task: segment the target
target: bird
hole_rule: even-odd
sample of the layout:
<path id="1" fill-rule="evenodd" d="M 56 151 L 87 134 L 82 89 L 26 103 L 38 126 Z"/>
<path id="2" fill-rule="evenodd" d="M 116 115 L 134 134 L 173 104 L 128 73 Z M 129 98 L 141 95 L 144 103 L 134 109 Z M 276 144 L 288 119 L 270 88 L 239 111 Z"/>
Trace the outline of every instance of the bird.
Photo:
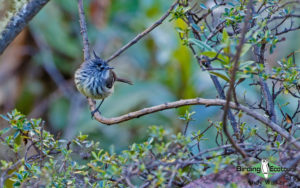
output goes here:
<path id="1" fill-rule="evenodd" d="M 107 62 L 102 59 L 93 51 L 94 57 L 88 60 L 83 62 L 79 68 L 75 72 L 74 81 L 77 89 L 80 93 L 89 98 L 97 100 L 101 100 L 100 104 L 98 105 L 96 109 L 91 112 L 92 119 L 95 113 L 99 112 L 100 107 L 104 101 L 104 99 L 110 95 L 114 92 L 114 85 L 116 81 L 121 82 L 132 85 L 131 81 L 126 79 L 120 78 L 117 75 L 113 70 L 114 68 L 109 66 Z"/>

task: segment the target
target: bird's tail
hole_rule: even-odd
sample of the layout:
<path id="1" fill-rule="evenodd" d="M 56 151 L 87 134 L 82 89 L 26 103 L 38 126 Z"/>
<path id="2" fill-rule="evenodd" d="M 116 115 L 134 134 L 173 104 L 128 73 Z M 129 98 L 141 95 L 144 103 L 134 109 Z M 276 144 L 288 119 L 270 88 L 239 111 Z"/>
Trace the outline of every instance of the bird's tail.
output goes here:
<path id="1" fill-rule="evenodd" d="M 130 85 L 133 85 L 133 83 L 129 80 L 117 77 L 116 73 L 113 71 L 110 72 L 113 74 L 114 80 L 115 81 L 126 83 Z"/>
<path id="2" fill-rule="evenodd" d="M 116 78 L 116 81 L 126 83 L 130 85 L 133 85 L 133 83 L 129 80 L 121 78 Z"/>

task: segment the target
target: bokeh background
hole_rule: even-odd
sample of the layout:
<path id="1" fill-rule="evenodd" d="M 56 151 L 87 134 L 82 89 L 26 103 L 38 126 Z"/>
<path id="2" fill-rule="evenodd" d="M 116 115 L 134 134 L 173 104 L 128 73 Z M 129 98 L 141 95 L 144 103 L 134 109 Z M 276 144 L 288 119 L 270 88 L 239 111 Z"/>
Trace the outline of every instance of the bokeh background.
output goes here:
<path id="1" fill-rule="evenodd" d="M 91 139 L 100 141 L 102 147 L 118 151 L 128 147 L 131 143 L 145 140 L 147 128 L 152 125 L 160 125 L 172 129 L 176 132 L 183 130 L 185 122 L 179 119 L 187 110 L 197 112 L 194 116 L 195 121 L 191 122 L 189 132 L 196 130 L 204 130 L 209 124 L 208 120 L 221 120 L 222 111 L 217 107 L 211 107 L 195 106 L 169 110 L 149 115 L 114 126 L 106 126 L 92 119 L 88 107 L 86 98 L 76 91 L 73 81 L 73 74 L 83 61 L 82 42 L 78 19 L 77 1 L 73 0 L 51 0 L 31 22 L 27 28 L 19 35 L 0 57 L 0 113 L 4 114 L 16 108 L 31 118 L 41 118 L 46 121 L 46 128 L 59 138 L 71 139 L 80 132 L 88 134 Z M 176 31 L 176 27 L 185 27 L 184 22 L 176 21 L 171 22 L 167 19 L 164 23 L 139 42 L 110 63 L 115 69 L 118 75 L 134 82 L 133 86 L 117 83 L 115 87 L 115 93 L 106 100 L 101 108 L 102 114 L 107 117 L 116 116 L 146 107 L 180 99 L 200 97 L 207 98 L 215 98 L 217 94 L 207 73 L 201 71 L 198 65 L 187 47 L 183 46 Z M 106 59 L 135 36 L 153 23 L 165 13 L 173 1 L 149 0 L 84 0 L 88 27 L 88 34 L 92 49 L 101 57 Z M 267 56 L 271 67 L 278 60 L 299 49 L 299 32 L 294 32 L 287 36 L 287 41 L 279 45 L 276 51 L 271 55 Z M 239 86 L 240 95 L 247 90 L 250 101 L 255 101 L 260 93 L 256 90 L 249 87 L 249 82 L 245 82 Z M 212 138 L 211 143 L 205 143 L 205 148 L 216 144 Z M 215 132 L 211 131 L 205 136 L 213 138 Z M 290 107 L 286 107 L 286 111 L 294 111 L 293 103 Z M 288 97 L 279 99 L 283 101 L 290 101 Z M 6 126 L 4 122 L 0 120 L 0 127 Z"/>

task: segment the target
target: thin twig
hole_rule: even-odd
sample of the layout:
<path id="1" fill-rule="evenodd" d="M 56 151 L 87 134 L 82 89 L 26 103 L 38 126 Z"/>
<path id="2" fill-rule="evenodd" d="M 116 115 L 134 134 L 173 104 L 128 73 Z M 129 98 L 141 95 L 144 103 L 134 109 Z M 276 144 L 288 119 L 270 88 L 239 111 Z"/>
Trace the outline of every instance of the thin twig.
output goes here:
<path id="1" fill-rule="evenodd" d="M 126 177 L 125 180 L 127 184 L 130 188 L 135 188 L 135 186 L 131 183 L 130 179 Z"/>
<path id="2" fill-rule="evenodd" d="M 168 10 L 161 18 L 148 28 L 141 33 L 136 36 L 135 38 L 130 41 L 125 45 L 117 51 L 106 60 L 106 62 L 109 62 L 120 55 L 122 53 L 134 44 L 136 43 L 142 38 L 149 33 L 158 26 L 163 23 L 164 20 L 169 16 L 171 12 L 175 7 L 178 3 L 178 0 L 176 0 L 171 6 Z"/>
<path id="3" fill-rule="evenodd" d="M 259 83 L 261 87 L 262 92 L 265 98 L 266 104 L 267 113 L 270 117 L 271 120 L 276 123 L 276 116 L 274 107 L 274 103 L 273 98 L 269 90 L 269 88 L 266 82 L 260 77 L 259 78 Z M 260 64 L 264 64 L 265 58 L 264 60 L 264 56 L 266 45 L 264 44 L 263 43 L 259 49 L 256 45 L 255 47 L 255 51 L 257 51 L 256 56 L 257 54 L 257 60 Z"/>
<path id="4" fill-rule="evenodd" d="M 43 133 L 45 121 L 42 121 L 41 125 L 40 136 L 41 134 L 40 141 L 40 169 L 42 169 L 42 164 L 43 160 L 42 162 L 43 158 Z"/>
<path id="5" fill-rule="evenodd" d="M 83 47 L 84 57 L 84 61 L 86 61 L 90 59 L 90 56 L 89 51 L 90 53 L 88 37 L 87 33 L 87 29 L 86 25 L 85 16 L 83 8 L 83 4 L 82 0 L 78 0 L 78 4 L 79 18 L 80 28 L 83 41 Z M 90 110 L 93 111 L 95 110 L 95 101 L 90 98 L 87 98 L 90 105 Z M 94 114 L 100 116 L 100 114 L 98 112 Z"/>
<path id="6" fill-rule="evenodd" d="M 183 135 L 186 136 L 187 130 L 189 126 L 189 124 L 191 120 L 188 120 L 186 123 L 184 130 Z"/>
<path id="7" fill-rule="evenodd" d="M 276 116 L 274 107 L 274 103 L 273 98 L 269 90 L 269 88 L 266 82 L 260 77 L 259 78 L 259 82 L 261 86 L 262 91 L 265 97 L 268 115 L 269 115 L 271 120 L 276 123 Z"/>
<path id="8" fill-rule="evenodd" d="M 231 98 L 231 92 L 232 94 L 234 88 L 235 82 L 236 73 L 238 69 L 239 61 L 242 50 L 245 40 L 245 36 L 247 32 L 248 26 L 248 24 L 251 18 L 251 12 L 252 0 L 250 0 L 247 6 L 247 13 L 241 33 L 241 38 L 239 43 L 237 47 L 237 51 L 235 56 L 234 57 L 233 61 L 234 63 L 228 90 L 227 93 L 226 101 L 226 105 L 224 106 L 223 123 L 223 127 L 224 131 L 230 142 L 237 151 L 245 158 L 247 158 L 247 154 L 236 144 L 234 140 L 231 136 L 227 127 L 227 117 L 230 105 L 229 105 Z"/>
<path id="9" fill-rule="evenodd" d="M 293 28 L 287 29 L 286 27 L 283 31 L 279 32 L 276 32 L 275 35 L 277 36 L 287 33 L 291 31 L 299 30 L 300 28 L 300 26 L 298 26 Z"/>
<path id="10" fill-rule="evenodd" d="M 83 7 L 83 3 L 82 0 L 78 0 L 79 19 L 80 25 L 80 31 L 82 36 L 83 42 L 84 61 L 86 61 L 90 59 L 90 57 L 89 50 L 90 52 L 88 37 L 87 32 L 87 28 L 85 19 L 85 15 Z"/>
<path id="11" fill-rule="evenodd" d="M 192 136 L 192 140 L 196 139 L 196 138 L 201 136 L 204 135 L 205 132 L 211 128 L 214 124 L 215 123 L 211 123 L 208 127 L 199 134 L 194 136 L 193 138 Z"/>
<path id="12" fill-rule="evenodd" d="M 171 177 L 168 183 L 168 186 L 167 187 L 171 188 L 172 186 L 172 182 L 173 184 L 174 179 L 179 167 L 180 167 L 180 164 L 177 164 L 174 169 L 172 173 Z"/>

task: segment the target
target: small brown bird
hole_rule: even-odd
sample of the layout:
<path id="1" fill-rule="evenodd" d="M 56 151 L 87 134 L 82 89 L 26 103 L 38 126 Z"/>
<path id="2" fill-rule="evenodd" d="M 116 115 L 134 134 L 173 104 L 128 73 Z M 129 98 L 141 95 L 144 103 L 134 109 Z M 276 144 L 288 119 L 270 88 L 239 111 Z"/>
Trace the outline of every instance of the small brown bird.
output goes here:
<path id="1" fill-rule="evenodd" d="M 76 70 L 75 75 L 75 84 L 77 88 L 81 93 L 87 97 L 98 100 L 103 99 L 95 110 L 91 112 L 92 118 L 94 115 L 94 113 L 98 111 L 104 100 L 104 99 L 114 92 L 114 84 L 116 81 L 126 83 L 132 85 L 132 82 L 128 80 L 117 77 L 116 73 L 112 70 L 113 68 L 109 66 L 106 62 L 96 55 L 94 51 L 94 58 L 83 62 L 79 69 Z"/>

